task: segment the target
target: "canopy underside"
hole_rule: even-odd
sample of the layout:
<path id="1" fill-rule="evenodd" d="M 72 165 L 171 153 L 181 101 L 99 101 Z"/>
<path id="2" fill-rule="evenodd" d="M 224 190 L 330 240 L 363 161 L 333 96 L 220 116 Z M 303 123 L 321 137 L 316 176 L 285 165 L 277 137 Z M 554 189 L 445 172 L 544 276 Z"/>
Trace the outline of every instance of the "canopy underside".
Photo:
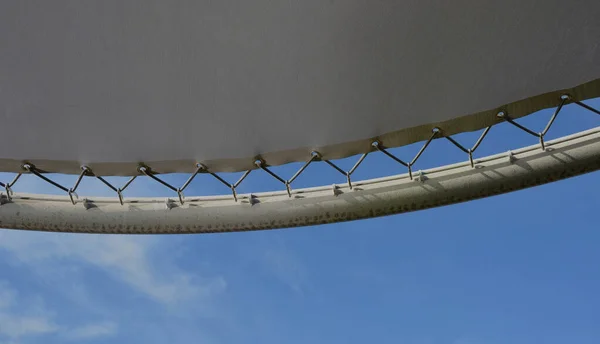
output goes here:
<path id="1" fill-rule="evenodd" d="M 25 161 L 44 171 L 78 174 L 84 164 L 100 175 L 133 175 L 141 162 L 160 173 L 194 171 L 199 161 L 215 172 L 253 169 L 258 156 L 271 165 L 308 160 L 314 150 L 328 160 L 370 151 L 375 138 L 389 148 L 428 139 L 435 126 L 445 135 L 481 129 L 501 121 L 495 115 L 502 110 L 514 119 L 560 104 L 563 93 L 578 101 L 600 96 L 600 1 L 529 0 L 488 2 L 465 0 L 397 1 L 393 0 L 299 1 L 179 1 L 175 3 L 156 0 L 54 1 L 8 0 L 0 8 L 0 117 L 3 122 L 3 143 L 0 147 L 0 170 L 18 172 Z"/>

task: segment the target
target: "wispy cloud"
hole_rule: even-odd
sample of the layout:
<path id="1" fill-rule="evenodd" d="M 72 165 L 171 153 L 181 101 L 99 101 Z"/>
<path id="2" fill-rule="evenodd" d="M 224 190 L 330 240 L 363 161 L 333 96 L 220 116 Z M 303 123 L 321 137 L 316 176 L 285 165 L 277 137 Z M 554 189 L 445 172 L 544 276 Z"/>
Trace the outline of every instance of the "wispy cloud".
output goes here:
<path id="1" fill-rule="evenodd" d="M 12 341 L 21 337 L 39 335 L 51 333 L 58 331 L 59 327 L 53 322 L 51 313 L 46 310 L 39 299 L 33 298 L 33 302 L 19 302 L 19 293 L 5 281 L 0 281 L 0 339 L 7 338 Z"/>
<path id="2" fill-rule="evenodd" d="M 104 323 L 90 324 L 72 329 L 66 332 L 65 336 L 70 339 L 76 340 L 89 339 L 100 337 L 111 336 L 116 335 L 118 327 L 116 323 L 112 322 L 102 322 Z"/>
<path id="3" fill-rule="evenodd" d="M 58 328 L 51 320 L 45 317 L 37 316 L 25 316 L 13 314 L 0 313 L 0 335 L 4 335 L 11 339 L 19 338 L 25 336 L 38 335 L 56 332 Z"/>
<path id="4" fill-rule="evenodd" d="M 214 305 L 227 286 L 225 279 L 218 275 L 205 276 L 197 269 L 192 271 L 185 269 L 176 258 L 178 248 L 161 241 L 164 237 L 123 236 L 113 235 L 82 235 L 0 230 L 0 254 L 5 264 L 12 265 L 16 271 L 33 273 L 35 282 L 54 287 L 43 292 L 44 298 L 53 295 L 52 305 L 57 312 L 39 311 L 23 305 L 37 299 L 42 306 L 44 301 L 40 295 L 24 295 L 20 297 L 14 289 L 8 287 L 7 282 L 0 282 L 0 342 L 21 342 L 26 337 L 50 335 L 60 340 L 82 341 L 99 337 L 118 336 L 120 324 L 127 315 L 127 309 L 118 308 L 118 301 L 99 290 L 99 285 L 91 284 L 98 280 L 103 284 L 112 279 L 109 285 L 122 291 L 131 290 L 130 295 L 139 300 L 135 301 L 121 292 L 120 296 L 128 302 L 135 302 L 137 309 L 154 310 L 158 307 L 169 313 L 171 318 L 184 318 L 190 316 L 219 317 L 222 310 Z M 75 319 L 72 315 L 74 311 L 86 315 Z"/>
<path id="5" fill-rule="evenodd" d="M 305 266 L 301 261 L 283 242 L 279 242 L 279 244 L 266 250 L 264 254 L 264 262 L 271 273 L 278 279 L 296 293 L 302 294 L 308 286 L 308 272 Z"/>
<path id="6" fill-rule="evenodd" d="M 0 231 L 0 248 L 8 251 L 21 262 L 34 268 L 43 269 L 47 264 L 70 262 L 74 264 L 90 264 L 101 269 L 125 283 L 136 290 L 165 305 L 170 305 L 197 297 L 207 297 L 220 292 L 226 288 L 226 281 L 220 276 L 207 278 L 194 274 L 181 271 L 176 265 L 169 262 L 168 256 L 158 261 L 150 257 L 157 257 L 151 253 L 156 247 L 157 237 L 124 236 L 114 235 L 83 235 L 48 233 L 34 233 L 11 231 Z"/>
<path id="7" fill-rule="evenodd" d="M 9 340 L 9 342 L 19 342 L 22 338 L 53 334 L 70 339 L 79 340 L 93 339 L 94 338 L 113 335 L 117 333 L 117 324 L 113 322 L 104 322 L 88 324 L 78 327 L 60 326 L 56 321 L 56 313 L 48 310 L 45 306 L 42 298 L 38 296 L 34 297 L 30 296 L 21 296 L 17 290 L 11 287 L 9 283 L 5 281 L 0 281 L 0 340 Z"/>
<path id="8" fill-rule="evenodd" d="M 9 308 L 15 301 L 16 297 L 16 291 L 10 287 L 8 283 L 4 281 L 0 281 L 0 310 L 3 309 Z"/>

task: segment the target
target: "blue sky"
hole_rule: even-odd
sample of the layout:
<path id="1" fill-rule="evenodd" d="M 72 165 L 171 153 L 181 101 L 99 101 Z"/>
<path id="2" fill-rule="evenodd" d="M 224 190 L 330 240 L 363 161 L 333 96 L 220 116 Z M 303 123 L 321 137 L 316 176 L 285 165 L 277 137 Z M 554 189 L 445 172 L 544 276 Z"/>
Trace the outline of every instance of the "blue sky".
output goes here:
<path id="1" fill-rule="evenodd" d="M 598 212 L 598 173 L 593 173 L 557 183 L 467 203 L 401 215 L 340 224 L 260 232 L 207 235 L 164 236 L 101 236 L 0 230 L 0 343 L 130 342 L 135 343 L 355 343 L 460 344 L 600 342 L 600 285 Z M 481 156 L 535 143 L 536 139 L 505 124 L 494 128 L 476 155 Z M 600 125 L 600 117 L 569 105 L 559 117 L 549 134 L 551 138 Z M 417 169 L 466 160 L 467 156 L 440 139 L 421 157 Z M 372 154 L 356 172 L 355 180 L 405 172 L 401 167 L 381 155 Z M 319 184 L 343 183 L 345 178 L 324 164 L 312 166 L 294 184 L 295 188 Z M 281 189 L 281 184 L 262 173 L 252 173 L 240 192 Z M 174 196 L 151 181 L 139 178 L 126 195 Z M 192 184 L 187 194 L 227 193 L 227 189 L 203 175 Z M 15 188 L 15 192 L 58 192 L 30 176 Z M 551 114 L 549 109 L 519 121 L 539 132 Z M 93 181 L 85 180 L 80 194 L 112 195 Z M 418 144 L 393 150 L 399 156 L 408 160 L 418 149 Z M 475 141 L 478 132 L 456 136 L 466 146 Z M 292 175 L 299 163 L 275 169 L 285 177 Z M 170 175 L 165 178 L 180 186 L 186 176 Z M 74 176 L 56 176 L 62 183 L 71 184 Z M 350 168 L 356 157 L 339 162 L 343 167 Z M 600 109 L 600 100 L 588 102 Z"/>

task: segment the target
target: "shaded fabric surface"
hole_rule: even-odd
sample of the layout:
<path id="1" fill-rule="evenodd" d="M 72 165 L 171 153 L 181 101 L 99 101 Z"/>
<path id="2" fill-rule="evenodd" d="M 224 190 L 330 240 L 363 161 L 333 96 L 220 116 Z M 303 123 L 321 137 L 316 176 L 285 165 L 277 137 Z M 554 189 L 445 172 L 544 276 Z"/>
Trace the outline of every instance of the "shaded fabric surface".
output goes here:
<path id="1" fill-rule="evenodd" d="M 8 0 L 0 13 L 0 103 L 4 143 L 0 148 L 0 171 L 19 171 L 24 160 L 43 170 L 78 174 L 83 163 L 101 175 L 132 175 L 142 161 L 158 172 L 193 172 L 196 162 L 203 162 L 213 171 L 235 171 L 255 168 L 253 162 L 258 155 L 272 165 L 307 160 L 314 149 L 330 160 L 368 151 L 374 138 L 387 147 L 399 146 L 427 139 L 436 125 L 445 135 L 475 130 L 497 123 L 496 112 L 503 109 L 514 119 L 560 103 L 560 95 L 566 92 L 578 100 L 600 96 L 600 1 L 587 1 L 529 0 L 480 3 L 476 1 L 369 1 L 363 0 L 282 2 L 263 0 L 235 1 L 180 1 L 173 3 L 158 1 L 28 1 Z"/>

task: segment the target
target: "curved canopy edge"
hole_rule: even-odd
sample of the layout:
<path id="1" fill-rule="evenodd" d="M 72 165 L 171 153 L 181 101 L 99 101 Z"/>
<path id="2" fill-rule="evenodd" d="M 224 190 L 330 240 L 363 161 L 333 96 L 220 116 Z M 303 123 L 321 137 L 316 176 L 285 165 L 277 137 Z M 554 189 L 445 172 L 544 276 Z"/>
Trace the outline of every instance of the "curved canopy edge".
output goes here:
<path id="1" fill-rule="evenodd" d="M 280 165 L 295 162 L 301 162 L 309 160 L 313 151 L 319 152 L 323 159 L 331 160 L 369 152 L 373 150 L 372 143 L 377 140 L 384 147 L 398 147 L 426 140 L 430 137 L 433 128 L 440 128 L 443 137 L 460 133 L 479 130 L 503 122 L 497 115 L 501 110 L 512 119 L 520 118 L 541 110 L 558 106 L 561 102 L 561 96 L 567 94 L 570 98 L 567 103 L 600 97 L 600 79 L 596 79 L 571 88 L 559 90 L 520 100 L 481 112 L 467 115 L 441 122 L 432 123 L 390 132 L 377 136 L 355 141 L 332 145 L 302 148 L 272 152 L 265 152 L 257 156 L 248 156 L 235 159 L 220 159 L 204 161 L 180 160 L 158 161 L 122 162 L 104 162 L 88 163 L 81 161 L 31 160 L 24 156 L 22 160 L 8 159 L 0 159 L 0 172 L 23 172 L 22 164 L 26 162 L 32 164 L 40 171 L 69 174 L 80 174 L 82 164 L 87 166 L 98 175 L 108 176 L 112 175 L 123 176 L 129 176 L 138 174 L 137 168 L 141 165 L 147 165 L 156 173 L 191 173 L 195 171 L 197 163 L 202 163 L 212 172 L 235 172 L 256 169 L 255 160 L 261 159 L 271 166 Z M 340 127 L 345 124 L 339 123 Z"/>

